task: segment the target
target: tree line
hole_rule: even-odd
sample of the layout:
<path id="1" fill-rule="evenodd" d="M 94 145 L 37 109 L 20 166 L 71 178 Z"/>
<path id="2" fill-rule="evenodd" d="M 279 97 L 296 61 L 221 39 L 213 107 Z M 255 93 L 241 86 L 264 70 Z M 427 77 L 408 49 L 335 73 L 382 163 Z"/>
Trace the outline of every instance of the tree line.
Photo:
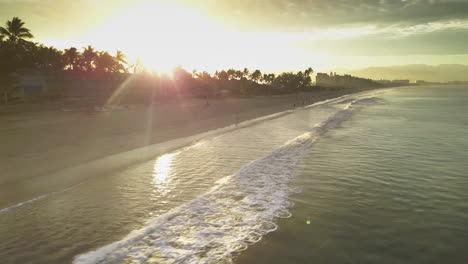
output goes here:
<path id="1" fill-rule="evenodd" d="M 91 46 L 86 47 L 80 52 L 77 48 L 73 47 L 62 51 L 52 47 L 48 47 L 42 44 L 33 42 L 28 40 L 34 37 L 30 30 L 25 27 L 25 22 L 15 16 L 12 20 L 6 22 L 6 27 L 0 27 L 0 56 L 1 60 L 0 73 L 4 74 L 13 72 L 23 69 L 32 69 L 42 71 L 56 71 L 63 70 L 93 72 L 128 72 L 126 57 L 121 51 L 117 51 L 115 55 L 111 55 L 108 51 L 97 51 Z"/>
<path id="2" fill-rule="evenodd" d="M 180 67 L 176 67 L 172 72 L 173 76 L 172 80 L 165 75 L 151 76 L 138 61 L 132 65 L 128 63 L 125 55 L 121 50 L 113 54 L 106 51 L 99 51 L 90 45 L 79 50 L 75 47 L 61 50 L 31 41 L 34 37 L 30 29 L 25 26 L 25 22 L 15 16 L 12 20 L 7 21 L 5 27 L 0 27 L 0 86 L 4 88 L 11 85 L 14 81 L 11 76 L 22 70 L 32 70 L 44 73 L 66 73 L 84 78 L 103 79 L 109 76 L 117 74 L 128 76 L 141 75 L 137 79 L 144 79 L 143 83 L 158 83 L 160 88 L 161 83 L 178 86 L 190 86 L 199 91 L 203 89 L 210 91 L 214 89 L 221 90 L 228 90 L 234 93 L 246 95 L 251 94 L 265 94 L 293 92 L 305 89 L 311 86 L 311 80 L 312 68 L 297 72 L 286 72 L 278 75 L 271 73 L 263 73 L 259 70 L 250 71 L 246 68 L 242 70 L 229 69 L 216 71 L 213 75 L 205 71 L 199 72 L 195 70 L 190 73 Z"/>

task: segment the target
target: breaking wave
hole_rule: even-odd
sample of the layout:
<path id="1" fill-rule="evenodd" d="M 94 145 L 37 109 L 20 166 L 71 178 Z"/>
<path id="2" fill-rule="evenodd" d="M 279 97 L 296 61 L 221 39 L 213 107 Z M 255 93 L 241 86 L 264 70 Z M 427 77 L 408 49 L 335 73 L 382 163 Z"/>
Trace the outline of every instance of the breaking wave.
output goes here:
<path id="1" fill-rule="evenodd" d="M 299 189 L 287 185 L 293 176 L 297 164 L 307 153 L 316 140 L 324 133 L 338 126 L 344 121 L 350 118 L 354 111 L 369 103 L 369 98 L 352 101 L 330 118 L 315 127 L 310 131 L 288 142 L 283 146 L 244 166 L 236 173 L 217 182 L 215 186 L 207 193 L 148 222 L 144 228 L 134 231 L 121 240 L 76 257 L 73 263 L 77 264 L 136 263 L 228 263 L 232 262 L 232 257 L 246 249 L 250 245 L 260 241 L 265 234 L 277 230 L 276 219 L 292 217 L 289 210 L 294 204 L 288 197 Z"/>
<path id="2" fill-rule="evenodd" d="M 37 201 L 41 200 L 50 196 L 62 193 L 70 190 L 77 187 L 78 186 L 82 184 L 78 184 L 65 189 L 64 189 L 60 191 L 57 191 L 42 195 L 26 201 L 18 203 L 14 205 L 1 209 L 0 210 L 0 215 L 5 214 L 13 210 L 23 206 L 28 205 Z"/>

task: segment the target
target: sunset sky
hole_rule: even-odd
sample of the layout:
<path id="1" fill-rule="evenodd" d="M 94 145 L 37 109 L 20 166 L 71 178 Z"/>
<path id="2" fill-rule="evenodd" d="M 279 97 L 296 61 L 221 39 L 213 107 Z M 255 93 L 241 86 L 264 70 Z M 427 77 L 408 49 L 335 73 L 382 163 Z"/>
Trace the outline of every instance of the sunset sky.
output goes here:
<path id="1" fill-rule="evenodd" d="M 35 40 L 61 49 L 73 46 L 80 48 L 90 44 L 99 49 L 108 50 L 114 53 L 116 49 L 123 50 L 132 61 L 138 56 L 150 67 L 164 70 L 179 64 L 189 69 L 195 68 L 210 70 L 233 67 L 238 68 L 246 67 L 272 71 L 297 70 L 309 66 L 321 71 L 342 68 L 411 64 L 442 64 L 455 63 L 466 64 L 468 60 L 468 0 L 238 0 L 234 1 L 212 0 L 173 0 L 169 1 L 119 0 L 0 0 L 0 20 L 2 24 L 14 16 L 21 17 L 36 36 Z"/>

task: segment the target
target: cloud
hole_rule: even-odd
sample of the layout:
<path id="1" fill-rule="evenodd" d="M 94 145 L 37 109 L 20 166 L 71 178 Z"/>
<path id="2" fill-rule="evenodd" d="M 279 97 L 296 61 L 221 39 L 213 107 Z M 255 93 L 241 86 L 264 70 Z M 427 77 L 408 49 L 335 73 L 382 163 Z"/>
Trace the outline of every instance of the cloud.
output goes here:
<path id="1" fill-rule="evenodd" d="M 468 38 L 468 28 L 456 28 L 442 27 L 438 30 L 431 28 L 413 33 L 414 29 L 412 27 L 401 30 L 393 28 L 388 28 L 374 31 L 370 30 L 365 34 L 357 35 L 353 37 L 339 38 L 324 38 L 310 39 L 304 38 L 300 45 L 304 49 L 311 51 L 347 56 L 353 55 L 370 56 L 387 56 L 391 55 L 395 56 L 404 55 L 445 55 L 468 54 L 468 46 L 464 44 Z"/>
<path id="2" fill-rule="evenodd" d="M 197 4 L 201 1 L 191 0 L 186 0 L 194 5 L 207 10 L 212 14 L 221 18 L 227 23 L 235 27 L 241 27 L 246 30 L 253 29 L 288 31 L 302 31 L 317 28 L 362 24 L 373 24 L 381 26 L 396 25 L 410 25 L 456 19 L 468 19 L 468 1 L 464 0 L 338 0 L 246 0 L 229 1 L 207 0 L 203 5 Z"/>
<path id="3" fill-rule="evenodd" d="M 234 1 L 222 0 L 164 0 L 168 1 L 177 1 L 195 8 L 222 23 L 237 30 L 248 31 L 299 32 L 330 28 L 366 26 L 387 27 L 406 27 L 414 25 L 457 20 L 468 20 L 468 0 L 462 0 L 238 0 Z M 139 1 L 123 0 L 102 0 L 98 1 L 88 0 L 0 0 L 0 19 L 7 19 L 14 15 L 20 16 L 28 20 L 32 15 L 33 19 L 44 20 L 49 19 L 49 23 L 56 21 L 66 24 L 70 22 L 74 25 L 94 22 L 101 16 L 105 16 L 126 5 L 134 4 Z"/>
<path id="4" fill-rule="evenodd" d="M 468 0 L 238 0 L 234 1 L 224 0 L 86 0 L 0 0 L 0 24 L 14 16 L 23 18 L 39 39 L 63 39 L 83 38 L 78 33 L 93 30 L 109 16 L 115 15 L 118 9 L 134 5 L 139 1 L 177 1 L 187 5 L 235 32 L 265 36 L 266 42 L 277 42 L 292 43 L 306 50 L 345 55 L 384 55 L 393 53 L 398 55 L 415 54 L 468 54 L 468 46 L 463 44 L 468 40 Z"/>
<path id="5" fill-rule="evenodd" d="M 297 43 L 301 47 L 307 50 L 331 54 L 350 55 L 364 55 L 387 56 L 391 54 L 397 55 L 450 54 L 468 54 L 468 47 L 464 44 L 468 39 L 468 1 L 452 0 L 307 0 L 246 1 L 240 0 L 235 2 L 228 2 L 218 1 L 209 5 L 212 13 L 223 16 L 221 20 L 237 28 L 247 31 L 261 32 L 270 31 Z M 235 10 L 235 12 L 229 12 L 225 10 Z"/>

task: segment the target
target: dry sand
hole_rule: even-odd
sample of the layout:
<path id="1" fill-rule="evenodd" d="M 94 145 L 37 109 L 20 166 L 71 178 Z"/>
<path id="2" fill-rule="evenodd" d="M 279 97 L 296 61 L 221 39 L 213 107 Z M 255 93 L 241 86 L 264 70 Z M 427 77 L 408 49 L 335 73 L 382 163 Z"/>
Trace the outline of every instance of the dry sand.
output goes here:
<path id="1" fill-rule="evenodd" d="M 136 109 L 107 112 L 95 112 L 91 113 L 81 112 L 46 111 L 34 113 L 0 114 L 0 209 L 38 196 L 48 192 L 59 190 L 76 183 L 55 178 L 53 182 L 37 185 L 41 178 L 63 169 L 83 164 L 110 155 L 123 152 L 176 138 L 184 137 L 230 125 L 238 121 L 247 120 L 290 109 L 306 100 L 308 104 L 336 97 L 353 92 L 352 90 L 336 90 L 276 96 L 257 97 L 245 99 L 234 99 L 212 100 L 208 107 L 204 100 L 191 99 L 169 104 L 156 104 L 151 107 L 137 105 Z"/>

